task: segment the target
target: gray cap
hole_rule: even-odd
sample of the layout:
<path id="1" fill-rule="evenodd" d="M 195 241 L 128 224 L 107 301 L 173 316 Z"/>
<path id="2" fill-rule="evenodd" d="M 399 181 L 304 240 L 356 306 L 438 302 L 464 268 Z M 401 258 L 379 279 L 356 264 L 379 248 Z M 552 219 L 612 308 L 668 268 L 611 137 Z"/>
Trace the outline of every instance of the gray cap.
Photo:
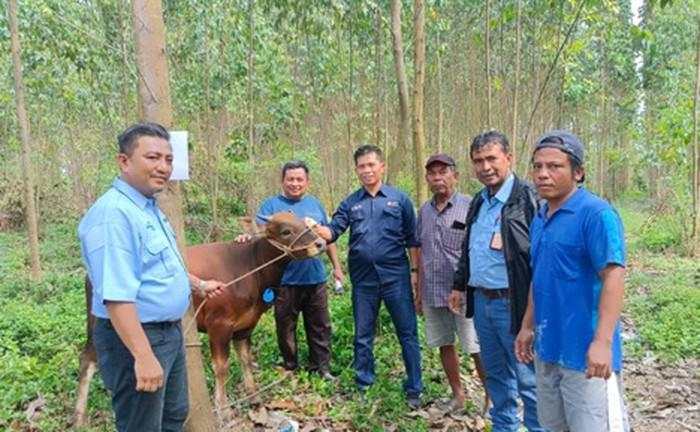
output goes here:
<path id="1" fill-rule="evenodd" d="M 562 130 L 552 130 L 539 137 L 536 142 L 533 153 L 543 148 L 556 148 L 570 155 L 582 165 L 584 161 L 584 150 L 583 145 L 577 136 L 568 131 Z"/>

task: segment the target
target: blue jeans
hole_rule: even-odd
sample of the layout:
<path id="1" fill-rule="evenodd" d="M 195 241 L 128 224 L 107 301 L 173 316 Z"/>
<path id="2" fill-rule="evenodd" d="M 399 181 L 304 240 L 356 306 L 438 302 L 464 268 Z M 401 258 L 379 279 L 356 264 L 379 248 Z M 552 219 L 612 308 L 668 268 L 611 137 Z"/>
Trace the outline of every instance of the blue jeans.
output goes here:
<path id="1" fill-rule="evenodd" d="M 154 353 L 164 370 L 164 385 L 157 392 L 146 392 L 136 391 L 136 382 L 134 370 L 134 358 L 119 337 L 109 320 L 97 319 L 93 330 L 94 342 L 97 353 L 100 373 L 106 387 L 112 394 L 112 405 L 116 419 L 116 427 L 119 432 L 133 431 L 144 432 L 181 431 L 188 414 L 188 395 L 186 362 L 182 331 L 180 323 L 144 324 L 144 330 Z"/>
<path id="2" fill-rule="evenodd" d="M 474 323 L 481 347 L 481 357 L 486 373 L 486 386 L 493 404 L 490 412 L 493 424 L 492 432 L 518 432 L 520 423 L 517 410 L 517 399 L 519 394 L 524 406 L 524 424 L 530 432 L 545 431 L 540 426 L 537 415 L 536 383 L 534 366 L 517 362 L 514 352 L 514 343 L 515 335 L 511 334 L 511 321 L 510 300 L 502 298 L 490 300 L 477 290 L 475 294 L 475 304 Z"/>
<path id="3" fill-rule="evenodd" d="M 380 302 L 383 301 L 390 314 L 400 344 L 407 377 L 403 384 L 403 388 L 408 396 L 418 396 L 422 391 L 422 385 L 420 359 L 420 347 L 418 339 L 417 323 L 410 283 L 407 279 L 386 285 L 361 285 L 353 286 L 352 297 L 355 329 L 354 344 L 354 366 L 356 374 L 356 382 L 359 387 L 366 387 L 372 385 L 375 380 L 375 368 L 373 351 L 376 323 L 379 311 Z"/>

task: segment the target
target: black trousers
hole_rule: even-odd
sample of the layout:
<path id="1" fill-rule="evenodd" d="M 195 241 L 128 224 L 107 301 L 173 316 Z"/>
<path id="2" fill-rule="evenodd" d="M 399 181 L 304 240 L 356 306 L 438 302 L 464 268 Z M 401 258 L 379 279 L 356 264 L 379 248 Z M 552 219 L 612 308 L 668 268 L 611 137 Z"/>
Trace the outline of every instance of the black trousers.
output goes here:
<path id="1" fill-rule="evenodd" d="M 298 368 L 296 331 L 299 313 L 302 313 L 309 352 L 309 369 L 313 371 L 329 372 L 331 340 L 331 326 L 326 287 L 325 283 L 308 285 L 286 285 L 279 288 L 274 311 L 276 325 L 278 344 L 285 368 L 291 370 Z"/>

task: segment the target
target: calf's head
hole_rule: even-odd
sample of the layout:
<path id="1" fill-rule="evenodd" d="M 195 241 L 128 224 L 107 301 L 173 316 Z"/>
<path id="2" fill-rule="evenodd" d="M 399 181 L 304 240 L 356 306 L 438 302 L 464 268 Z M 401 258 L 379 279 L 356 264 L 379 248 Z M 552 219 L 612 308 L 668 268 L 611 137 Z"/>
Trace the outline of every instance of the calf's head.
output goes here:
<path id="1" fill-rule="evenodd" d="M 288 212 L 280 212 L 271 216 L 266 224 L 252 228 L 252 222 L 249 218 L 245 218 L 243 222 L 244 226 L 248 225 L 247 231 L 252 234 L 251 229 L 255 231 L 254 235 L 265 237 L 271 243 L 280 249 L 286 252 L 295 259 L 302 259 L 312 257 L 317 255 L 326 250 L 326 242 L 315 233 L 312 227 L 307 226 L 303 220 Z"/>

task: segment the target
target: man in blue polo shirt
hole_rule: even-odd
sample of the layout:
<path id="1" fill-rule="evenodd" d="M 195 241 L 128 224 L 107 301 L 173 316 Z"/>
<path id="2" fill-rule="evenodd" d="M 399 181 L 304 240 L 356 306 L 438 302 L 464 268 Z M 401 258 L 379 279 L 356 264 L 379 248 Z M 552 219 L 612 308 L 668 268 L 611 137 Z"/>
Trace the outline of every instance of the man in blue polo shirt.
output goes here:
<path id="1" fill-rule="evenodd" d="M 584 179 L 584 153 L 582 144 L 576 136 L 566 131 L 554 130 L 537 139 L 532 159 L 533 178 L 540 196 L 547 201 L 531 224 L 531 251 L 533 274 L 533 284 L 527 310 L 515 346 L 517 358 L 524 362 L 535 361 L 538 395 L 538 414 L 542 425 L 553 431 L 585 432 L 592 431 L 619 431 L 628 430 L 621 391 L 620 378 L 622 360 L 619 318 L 623 300 L 625 265 L 625 249 L 622 223 L 616 211 L 605 201 L 578 186 Z"/>
<path id="2" fill-rule="evenodd" d="M 96 318 L 93 334 L 100 372 L 106 387 L 111 392 L 117 430 L 141 432 L 180 431 L 188 414 L 188 399 L 185 354 L 180 320 L 189 304 L 190 284 L 212 294 L 222 288 L 221 282 L 200 280 L 188 274 L 177 247 L 173 230 L 154 199 L 154 194 L 163 190 L 171 174 L 173 156 L 168 133 L 160 124 L 146 123 L 131 126 L 118 137 L 119 152 L 117 159 L 121 173 L 109 190 L 96 201 L 80 222 L 78 229 L 83 259 L 93 290 L 91 312 Z"/>
<path id="3" fill-rule="evenodd" d="M 363 145 L 354 152 L 356 173 L 363 187 L 350 195 L 339 205 L 328 227 L 319 226 L 317 232 L 328 241 L 334 241 L 349 228 L 350 232 L 348 259 L 349 271 L 353 287 L 352 296 L 355 329 L 354 348 L 354 362 L 356 382 L 360 391 L 364 392 L 375 380 L 373 348 L 376 322 L 381 301 L 385 304 L 392 319 L 402 350 L 402 354 L 407 376 L 404 387 L 409 408 L 419 408 L 422 385 L 416 313 L 414 308 L 413 289 L 417 288 L 418 243 L 415 236 L 416 219 L 413 204 L 405 193 L 383 183 L 384 161 L 381 149 L 372 145 Z M 410 268 L 405 249 L 409 249 L 414 267 Z"/>
<path id="4" fill-rule="evenodd" d="M 326 286 L 326 273 L 323 263 L 317 257 L 290 262 L 285 268 L 274 309 L 278 343 L 285 370 L 295 370 L 298 366 L 296 332 L 297 323 L 300 312 L 303 316 L 309 352 L 309 369 L 318 373 L 324 378 L 330 380 L 334 379 L 330 372 L 331 346 L 331 324 Z M 263 202 L 258 212 L 257 223 L 264 223 L 268 217 L 277 212 L 289 211 L 301 218 L 310 218 L 318 223 L 327 224 L 327 217 L 325 209 L 316 197 L 306 194 L 310 182 L 308 166 L 303 161 L 289 161 L 282 167 L 282 194 L 270 197 Z M 344 276 L 335 245 L 330 243 L 326 251 L 333 267 L 334 279 L 342 282 Z"/>

